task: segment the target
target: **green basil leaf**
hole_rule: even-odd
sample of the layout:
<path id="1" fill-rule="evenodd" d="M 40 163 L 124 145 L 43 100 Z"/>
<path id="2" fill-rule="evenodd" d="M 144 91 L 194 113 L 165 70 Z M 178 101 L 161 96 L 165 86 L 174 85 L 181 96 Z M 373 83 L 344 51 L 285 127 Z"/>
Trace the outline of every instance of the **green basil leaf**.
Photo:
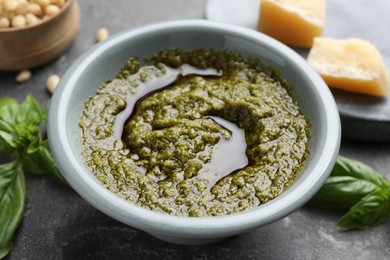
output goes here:
<path id="1" fill-rule="evenodd" d="M 26 151 L 28 155 L 29 154 L 32 154 L 36 152 L 39 148 L 40 147 L 41 139 L 40 135 L 38 135 L 38 137 L 31 141 L 31 142 L 28 146 Z"/>
<path id="2" fill-rule="evenodd" d="M 18 113 L 16 116 L 16 121 L 18 124 L 27 125 L 39 125 L 42 121 L 46 120 L 46 116 L 41 110 L 36 100 L 30 95 L 28 95 L 21 105 L 20 105 Z"/>
<path id="3" fill-rule="evenodd" d="M 20 160 L 25 168 L 31 173 L 40 175 L 42 174 L 49 173 L 51 169 L 49 169 L 46 163 L 47 157 L 45 148 L 42 148 L 40 145 L 34 152 L 30 153 L 28 151 L 28 147 L 26 150 L 22 150 L 18 152 Z"/>
<path id="4" fill-rule="evenodd" d="M 0 166 L 0 236 L 0 259 L 6 256 L 12 248 L 12 242 L 13 236 L 19 225 L 22 219 L 25 205 L 25 181 L 21 166 L 17 161 L 1 165 Z"/>
<path id="5" fill-rule="evenodd" d="M 47 139 L 43 141 L 42 140 L 40 147 L 41 154 L 43 154 L 43 156 L 45 164 L 47 164 L 47 168 L 51 171 L 48 172 L 51 173 L 64 184 L 69 187 L 71 187 L 61 173 L 56 164 L 51 153 L 49 144 Z"/>
<path id="6" fill-rule="evenodd" d="M 42 120 L 42 121 L 46 121 L 48 116 L 49 107 L 49 103 L 48 103 L 41 112 Z"/>
<path id="7" fill-rule="evenodd" d="M 385 188 L 390 188 L 390 183 L 380 174 L 367 165 L 359 161 L 347 158 L 342 156 L 338 156 L 335 166 L 330 176 L 350 176 L 359 179 L 368 181 L 380 187 Z"/>
<path id="8" fill-rule="evenodd" d="M 19 151 L 19 157 L 22 163 L 27 169 L 31 173 L 40 175 L 47 173 L 51 173 L 67 186 L 69 185 L 59 170 L 51 154 L 48 142 L 49 141 L 45 140 L 39 143 L 39 147 L 32 153 L 28 153 L 28 151 Z"/>
<path id="9" fill-rule="evenodd" d="M 28 125 L 17 125 L 15 128 L 15 133 L 18 139 L 19 147 L 21 148 L 29 145 L 33 140 L 37 138 L 41 138 L 41 133 L 39 127 L 38 129 L 38 125 L 30 124 Z"/>
<path id="10" fill-rule="evenodd" d="M 10 134 L 6 132 L 0 130 L 0 149 L 2 150 L 11 151 L 15 148 L 17 147 L 17 143 L 12 134 Z"/>
<path id="11" fill-rule="evenodd" d="M 14 131 L 14 127 L 16 124 L 16 116 L 18 113 L 19 109 L 19 105 L 17 101 L 11 98 L 5 97 L 4 98 L 0 98 L 0 112 L 1 110 L 0 117 L 0 130 L 8 133 L 12 133 Z"/>
<path id="12" fill-rule="evenodd" d="M 374 190 L 378 187 L 376 185 L 366 180 L 359 179 L 349 176 L 330 176 L 327 180 L 316 195 L 315 194 L 314 200 L 332 204 L 330 203 L 337 204 L 337 207 L 341 207 L 348 208 L 361 200 L 365 196 Z"/>
<path id="13" fill-rule="evenodd" d="M 5 98 L 0 98 L 0 112 L 1 110 L 0 117 L 0 121 L 4 121 L 9 123 L 16 124 L 16 115 L 18 114 L 19 106 L 18 102 L 12 98 L 4 97 Z"/>
<path id="14" fill-rule="evenodd" d="M 10 133 L 14 132 L 15 126 L 15 124 L 11 122 L 3 120 L 4 119 L 0 119 L 0 130 L 2 131 L 6 131 L 4 132 Z"/>
<path id="15" fill-rule="evenodd" d="M 350 209 L 338 222 L 338 226 L 343 229 L 363 229 L 372 227 L 377 225 L 381 223 L 387 219 L 390 213 L 390 190 L 386 189 L 376 189 L 376 190 L 367 195 L 359 202 Z"/>

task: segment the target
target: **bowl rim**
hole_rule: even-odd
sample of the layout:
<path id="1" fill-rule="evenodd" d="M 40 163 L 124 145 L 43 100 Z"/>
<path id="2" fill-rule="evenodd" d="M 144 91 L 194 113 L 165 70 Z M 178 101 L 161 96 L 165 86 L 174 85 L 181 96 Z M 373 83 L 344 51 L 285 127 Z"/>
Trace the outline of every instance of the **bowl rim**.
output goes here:
<path id="1" fill-rule="evenodd" d="M 339 150 L 341 135 L 340 119 L 336 104 L 330 91 L 322 79 L 307 63 L 299 54 L 283 44 L 259 32 L 238 26 L 203 20 L 181 20 L 158 23 L 126 30 L 115 35 L 91 48 L 78 59 L 65 74 L 52 98 L 49 112 L 48 135 L 54 158 L 64 176 L 75 190 L 92 205 L 106 214 L 122 222 L 150 233 L 184 235 L 193 237 L 205 235 L 214 236 L 237 234 L 255 227 L 266 224 L 286 216 L 304 204 L 315 194 L 325 181 L 333 167 Z M 291 186 L 288 190 L 289 196 L 282 196 L 286 191 L 272 201 L 251 210 L 229 215 L 213 217 L 188 217 L 176 216 L 155 212 L 135 205 L 109 191 L 96 181 L 92 179 L 92 174 L 84 171 L 81 165 L 79 165 L 67 139 L 66 124 L 66 109 L 73 89 L 77 80 L 88 66 L 98 56 L 122 41 L 138 35 L 146 34 L 163 29 L 182 29 L 190 27 L 210 29 L 239 34 L 247 39 L 262 43 L 284 55 L 307 72 L 307 77 L 317 86 L 321 86 L 315 88 L 323 101 L 327 125 L 326 138 L 325 144 L 322 148 L 323 152 L 319 158 L 319 162 L 312 171 L 318 174 L 311 174 L 296 187 Z"/>
<path id="2" fill-rule="evenodd" d="M 66 0 L 64 5 L 61 8 L 60 6 L 60 11 L 56 14 L 52 16 L 45 18 L 41 19 L 38 23 L 30 25 L 25 25 L 27 26 L 17 28 L 17 27 L 0 28 L 0 34 L 7 33 L 16 33 L 26 31 L 34 28 L 38 28 L 44 25 L 62 15 L 68 9 L 69 9 L 73 2 L 75 2 L 78 0 Z"/>

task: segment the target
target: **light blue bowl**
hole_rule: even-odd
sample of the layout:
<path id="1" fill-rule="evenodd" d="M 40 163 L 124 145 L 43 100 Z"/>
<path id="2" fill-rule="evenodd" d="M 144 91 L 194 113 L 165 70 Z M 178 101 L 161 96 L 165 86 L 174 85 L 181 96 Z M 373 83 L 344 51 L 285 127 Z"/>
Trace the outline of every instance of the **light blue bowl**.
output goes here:
<path id="1" fill-rule="evenodd" d="M 332 170 L 338 153 L 340 142 L 340 125 L 339 116 L 335 102 L 327 86 L 319 76 L 301 57 L 292 50 L 279 42 L 258 32 L 240 27 L 201 20 L 167 22 L 124 31 L 93 47 L 78 59 L 63 77 L 52 99 L 49 113 L 48 132 L 50 145 L 55 159 L 61 171 L 70 184 L 82 197 L 99 210 L 119 221 L 144 231 L 160 239 L 175 243 L 192 245 L 210 243 L 234 235 L 246 232 L 284 217 L 303 205 L 317 192 Z M 144 57 L 173 47 L 185 49 L 206 48 L 232 49 L 246 55 L 255 55 L 265 63 L 274 65 L 279 68 L 283 76 L 295 85 L 294 93 L 305 115 L 310 116 L 312 123 L 312 137 L 310 143 L 310 155 L 302 172 L 293 184 L 277 198 L 252 210 L 232 215 L 217 217 L 180 217 L 158 213 L 136 206 L 105 189 L 86 167 L 81 154 L 80 130 L 78 123 L 84 103 L 107 78 L 113 78 L 129 57 Z"/>

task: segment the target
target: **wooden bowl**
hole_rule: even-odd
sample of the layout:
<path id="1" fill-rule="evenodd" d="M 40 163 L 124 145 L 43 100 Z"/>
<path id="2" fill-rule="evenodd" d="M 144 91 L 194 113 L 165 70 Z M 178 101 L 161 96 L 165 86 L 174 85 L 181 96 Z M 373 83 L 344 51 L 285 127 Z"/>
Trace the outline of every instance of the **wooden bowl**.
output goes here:
<path id="1" fill-rule="evenodd" d="M 0 29 L 0 71 L 6 71 L 29 69 L 47 63 L 65 51 L 75 37 L 79 25 L 80 17 L 79 7 L 76 0 L 67 0 L 59 13 L 54 16 L 44 20 L 38 24 L 21 28 L 8 28 Z"/>

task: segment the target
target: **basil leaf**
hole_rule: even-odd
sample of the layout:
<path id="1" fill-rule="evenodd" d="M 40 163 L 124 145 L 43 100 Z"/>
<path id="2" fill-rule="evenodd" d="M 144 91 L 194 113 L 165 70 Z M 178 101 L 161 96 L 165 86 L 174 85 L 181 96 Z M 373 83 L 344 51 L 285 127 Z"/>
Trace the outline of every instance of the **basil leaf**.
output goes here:
<path id="1" fill-rule="evenodd" d="M 36 138 L 33 140 L 31 142 L 28 146 L 26 151 L 28 155 L 29 154 L 32 154 L 36 152 L 38 150 L 39 150 L 40 145 L 41 141 L 41 138 L 39 134 L 38 138 Z"/>
<path id="2" fill-rule="evenodd" d="M 390 189 L 390 182 L 373 169 L 361 162 L 341 156 L 338 156 L 336 163 L 329 178 L 313 198 L 313 202 L 323 202 L 335 208 L 341 208 L 348 209 L 371 192 L 378 188 L 385 189 Z"/>
<path id="3" fill-rule="evenodd" d="M 19 108 L 19 105 L 16 100 L 10 98 L 4 97 L 6 98 L 0 98 L 0 112 L 1 110 L 0 117 L 0 130 L 8 133 L 12 133 L 14 131 L 14 127 L 16 124 L 16 116 L 18 112 Z"/>
<path id="4" fill-rule="evenodd" d="M 2 121 L 14 124 L 16 123 L 15 119 L 19 109 L 19 105 L 17 101 L 11 98 L 5 97 L 4 98 L 0 98 L 0 112 L 1 110 L 0 117 L 0 121 Z"/>
<path id="5" fill-rule="evenodd" d="M 0 150 L 2 150 L 11 151 L 17 147 L 17 143 L 12 134 L 5 132 L 0 130 Z"/>
<path id="6" fill-rule="evenodd" d="M 43 155 L 44 161 L 47 166 L 47 169 L 51 170 L 48 172 L 51 173 L 64 184 L 69 187 L 71 187 L 61 173 L 56 164 L 51 153 L 49 144 L 47 139 L 43 141 L 42 140 L 40 147 L 41 154 Z"/>
<path id="7" fill-rule="evenodd" d="M 15 134 L 17 137 L 18 148 L 22 150 L 25 146 L 29 146 L 29 145 L 33 140 L 37 138 L 41 138 L 41 134 L 40 130 L 37 125 L 30 124 L 28 125 L 17 125 L 15 128 Z"/>
<path id="8" fill-rule="evenodd" d="M 368 181 L 380 187 L 385 188 L 389 188 L 390 184 L 384 177 L 367 165 L 359 161 L 348 158 L 342 156 L 338 156 L 335 166 L 330 176 L 350 176 L 359 179 Z"/>
<path id="9" fill-rule="evenodd" d="M 40 174 L 50 173 L 54 175 L 58 179 L 66 185 L 70 186 L 60 172 L 51 154 L 48 142 L 47 140 L 43 140 L 39 145 L 37 149 L 33 153 L 29 153 L 28 149 L 25 151 L 19 151 L 19 157 L 23 165 L 27 168 L 30 173 L 37 174 L 42 175 Z"/>
<path id="10" fill-rule="evenodd" d="M 22 219 L 25 205 L 25 181 L 21 166 L 17 161 L 1 165 L 0 166 L 0 236 L 0 260 L 7 255 L 11 249 L 13 236 L 19 225 Z"/>
<path id="11" fill-rule="evenodd" d="M 390 190 L 386 189 L 377 189 L 363 198 L 363 199 L 351 208 L 350 211 L 341 218 L 338 223 L 338 226 L 343 229 L 360 229 L 369 228 L 377 225 L 381 223 L 386 220 L 390 213 Z"/>
<path id="12" fill-rule="evenodd" d="M 26 150 L 20 151 L 18 152 L 20 160 L 25 168 L 31 173 L 40 175 L 43 174 L 48 173 L 52 169 L 47 167 L 46 163 L 47 157 L 46 153 L 45 148 L 42 148 L 40 144 L 37 149 L 33 152 L 29 153 L 28 149 Z"/>
<path id="13" fill-rule="evenodd" d="M 7 132 L 8 133 L 12 133 L 14 130 L 15 125 L 12 122 L 6 121 L 2 119 L 0 119 L 0 130 L 3 131 Z"/>
<path id="14" fill-rule="evenodd" d="M 39 125 L 41 122 L 46 120 L 46 116 L 41 110 L 36 100 L 30 95 L 28 95 L 21 105 L 20 105 L 18 113 L 16 116 L 16 121 L 18 124 L 27 125 L 31 124 L 34 125 Z"/>
<path id="15" fill-rule="evenodd" d="M 42 120 L 42 121 L 46 121 L 48 116 L 49 107 L 49 103 L 48 103 L 41 112 Z"/>
<path id="16" fill-rule="evenodd" d="M 333 176 L 328 178 L 326 182 L 315 196 L 314 199 L 329 203 L 329 204 L 334 203 L 339 207 L 349 208 L 350 207 L 361 200 L 365 196 L 374 190 L 378 188 L 376 185 L 366 180 L 359 179 L 349 176 Z"/>

